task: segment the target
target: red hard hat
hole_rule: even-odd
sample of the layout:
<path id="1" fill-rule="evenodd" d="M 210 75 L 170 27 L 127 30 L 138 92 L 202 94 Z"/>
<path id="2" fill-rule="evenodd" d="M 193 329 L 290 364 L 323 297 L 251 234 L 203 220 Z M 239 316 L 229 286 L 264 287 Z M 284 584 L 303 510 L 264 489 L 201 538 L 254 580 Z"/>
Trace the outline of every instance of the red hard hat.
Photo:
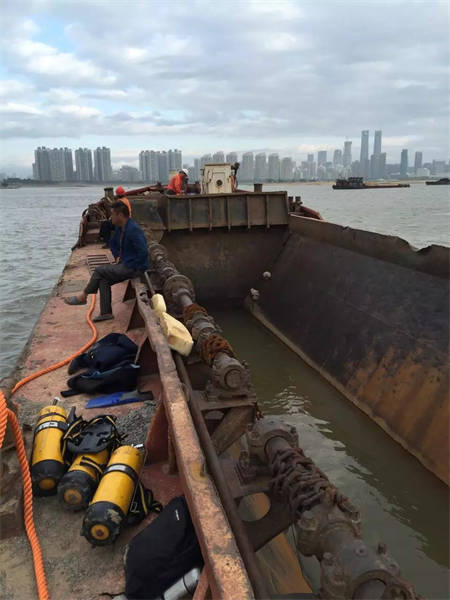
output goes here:
<path id="1" fill-rule="evenodd" d="M 122 186 L 118 186 L 115 191 L 115 194 L 118 195 L 124 195 L 126 194 L 125 190 Z"/>

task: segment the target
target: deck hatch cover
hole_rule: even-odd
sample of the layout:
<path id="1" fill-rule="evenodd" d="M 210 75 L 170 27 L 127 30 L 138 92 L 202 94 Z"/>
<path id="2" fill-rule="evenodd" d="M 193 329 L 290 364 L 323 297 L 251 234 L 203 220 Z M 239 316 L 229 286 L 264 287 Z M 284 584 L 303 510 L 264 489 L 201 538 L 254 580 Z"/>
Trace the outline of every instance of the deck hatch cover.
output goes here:
<path id="1" fill-rule="evenodd" d="M 107 254 L 98 254 L 94 255 L 87 255 L 87 263 L 90 273 L 92 274 L 96 267 L 99 266 L 111 264 L 111 260 Z"/>

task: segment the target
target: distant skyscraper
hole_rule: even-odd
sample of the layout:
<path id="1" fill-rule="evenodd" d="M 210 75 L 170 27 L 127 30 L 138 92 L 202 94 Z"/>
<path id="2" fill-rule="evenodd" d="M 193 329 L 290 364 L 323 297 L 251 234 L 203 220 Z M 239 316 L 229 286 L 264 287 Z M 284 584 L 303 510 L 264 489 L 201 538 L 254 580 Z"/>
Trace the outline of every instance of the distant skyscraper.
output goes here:
<path id="1" fill-rule="evenodd" d="M 352 159 L 352 152 L 351 148 L 352 146 L 352 142 L 350 141 L 345 141 L 344 143 L 343 162 L 343 166 L 347 168 L 351 167 Z"/>
<path id="2" fill-rule="evenodd" d="M 258 153 L 255 157 L 254 176 L 254 180 L 256 183 L 265 181 L 266 179 L 267 166 L 266 159 L 266 153 Z"/>
<path id="3" fill-rule="evenodd" d="M 41 181 L 51 181 L 50 162 L 50 149 L 43 147 L 38 147 L 35 151 L 35 161 L 37 177 Z"/>
<path id="4" fill-rule="evenodd" d="M 139 168 L 141 180 L 145 182 L 150 182 L 151 180 L 150 152 L 149 150 L 139 152 Z"/>
<path id="5" fill-rule="evenodd" d="M 363 177 L 369 177 L 370 172 L 369 153 L 369 131 L 364 129 L 361 133 L 361 138 L 360 161 L 360 175 Z"/>
<path id="6" fill-rule="evenodd" d="M 167 151 L 163 151 L 158 153 L 158 172 L 159 176 L 158 180 L 163 184 L 167 184 L 169 181 L 169 159 Z"/>
<path id="7" fill-rule="evenodd" d="M 196 158 L 195 160 L 194 158 L 194 181 L 200 181 L 200 159 Z"/>
<path id="8" fill-rule="evenodd" d="M 370 175 L 373 179 L 377 179 L 381 177 L 380 172 L 380 160 L 381 152 L 382 134 L 382 130 L 376 130 L 374 136 L 374 149 L 372 157 L 371 155 L 370 170 Z"/>
<path id="9" fill-rule="evenodd" d="M 280 180 L 280 162 L 278 154 L 273 153 L 268 156 L 268 180 L 276 182 Z"/>
<path id="10" fill-rule="evenodd" d="M 140 171 L 134 167 L 128 165 L 124 165 L 119 169 L 118 176 L 120 181 L 127 182 L 135 182 L 140 181 L 142 176 Z"/>
<path id="11" fill-rule="evenodd" d="M 285 157 L 281 159 L 280 168 L 280 181 L 293 181 L 293 174 L 294 164 L 291 157 Z"/>
<path id="12" fill-rule="evenodd" d="M 441 160 L 434 160 L 432 161 L 431 170 L 431 174 L 433 175 L 437 175 L 445 173 L 447 171 L 447 167 L 445 161 Z"/>
<path id="13" fill-rule="evenodd" d="M 214 163 L 224 163 L 225 161 L 224 151 L 219 151 L 215 153 L 214 153 L 212 158 Z"/>
<path id="14" fill-rule="evenodd" d="M 385 178 L 386 174 L 386 153 L 384 152 L 380 154 L 379 161 L 379 178 Z"/>
<path id="15" fill-rule="evenodd" d="M 238 161 L 238 157 L 236 152 L 231 152 L 226 154 L 226 162 L 232 164 L 233 164 Z"/>
<path id="16" fill-rule="evenodd" d="M 373 153 L 376 157 L 377 156 L 381 154 L 382 138 L 382 131 L 380 130 L 376 130 L 374 134 L 374 148 Z"/>
<path id="17" fill-rule="evenodd" d="M 86 148 L 80 148 L 75 151 L 76 179 L 79 181 L 93 181 L 93 170 L 92 153 L 90 149 Z"/>
<path id="18" fill-rule="evenodd" d="M 318 167 L 323 166 L 326 164 L 327 160 L 327 151 L 318 151 L 317 156 L 317 163 Z"/>
<path id="19" fill-rule="evenodd" d="M 182 153 L 179 149 L 175 149 L 173 150 L 169 150 L 168 152 L 169 170 L 172 171 L 177 171 L 181 170 L 182 166 Z"/>
<path id="20" fill-rule="evenodd" d="M 150 152 L 150 167 L 149 180 L 152 184 L 160 181 L 159 170 L 159 152 L 152 150 Z"/>
<path id="21" fill-rule="evenodd" d="M 416 151 L 415 154 L 415 159 L 414 164 L 415 170 L 422 168 L 422 159 L 423 155 L 422 152 Z"/>
<path id="22" fill-rule="evenodd" d="M 406 178 L 407 176 L 408 164 L 408 150 L 404 148 L 401 152 L 400 171 L 400 177 L 402 178 Z"/>
<path id="23" fill-rule="evenodd" d="M 241 174 L 241 178 L 243 182 L 252 182 L 254 178 L 253 176 L 254 168 L 254 156 L 252 152 L 245 152 L 242 156 Z"/>
<path id="24" fill-rule="evenodd" d="M 334 152 L 333 157 L 333 165 L 334 167 L 339 166 L 343 164 L 342 150 L 338 149 L 337 148 Z"/>
<path id="25" fill-rule="evenodd" d="M 105 147 L 97 147 L 94 153 L 94 177 L 96 181 L 103 182 L 108 182 L 112 180 L 112 173 L 111 158 L 110 149 Z"/>
<path id="26" fill-rule="evenodd" d="M 73 162 L 72 149 L 66 147 L 64 150 L 65 175 L 65 181 L 74 181 L 75 177 L 74 176 Z"/>
<path id="27" fill-rule="evenodd" d="M 67 180 L 66 177 L 65 164 L 65 153 L 63 148 L 54 148 L 49 150 L 50 170 L 50 180 L 53 181 L 63 182 Z"/>
<path id="28" fill-rule="evenodd" d="M 307 178 L 311 179 L 315 178 L 316 174 L 316 164 L 314 160 L 314 154 L 308 154 L 307 157 L 307 166 L 308 164 L 307 171 Z"/>

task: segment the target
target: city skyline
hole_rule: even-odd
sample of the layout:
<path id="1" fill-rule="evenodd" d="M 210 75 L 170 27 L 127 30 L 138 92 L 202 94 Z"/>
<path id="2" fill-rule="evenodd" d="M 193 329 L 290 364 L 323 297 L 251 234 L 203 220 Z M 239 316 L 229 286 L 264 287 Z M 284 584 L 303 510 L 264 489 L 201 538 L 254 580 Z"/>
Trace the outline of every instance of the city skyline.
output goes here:
<path id="1" fill-rule="evenodd" d="M 54 148 L 38 147 L 35 151 L 35 160 L 32 166 L 33 178 L 37 180 L 59 182 L 64 181 L 105 182 L 118 180 L 168 183 L 171 173 L 187 167 L 190 180 L 200 180 L 202 166 L 208 163 L 240 162 L 239 178 L 245 182 L 312 180 L 328 180 L 340 177 L 358 176 L 371 180 L 392 178 L 425 177 L 446 174 L 450 171 L 450 162 L 434 159 L 430 162 L 423 162 L 423 152 L 416 149 L 413 163 L 409 163 L 409 149 L 402 148 L 399 162 L 388 163 L 383 147 L 383 130 L 375 130 L 373 134 L 373 152 L 370 153 L 370 130 L 361 130 L 359 160 L 352 160 L 352 140 L 344 140 L 341 148 L 336 148 L 331 152 L 321 149 L 315 153 L 308 153 L 306 160 L 297 161 L 290 156 L 284 156 L 274 152 L 225 152 L 221 150 L 195 157 L 190 161 L 184 160 L 180 149 L 159 150 L 151 149 L 141 150 L 137 158 L 138 166 L 122 164 L 119 169 L 113 171 L 111 149 L 106 147 L 93 149 L 85 148 L 75 149 L 75 164 L 71 148 Z"/>
<path id="2" fill-rule="evenodd" d="M 112 11 L 105 2 L 3 1 L 2 13 L 7 24 L 0 41 L 3 61 L 0 76 L 0 134 L 3 140 L 0 170 L 27 174 L 35 146 L 85 148 L 108 147 L 114 149 L 113 168 L 133 160 L 142 148 L 181 148 L 188 160 L 218 148 L 227 153 L 234 151 L 275 152 L 300 161 L 313 151 L 342 149 L 342 139 L 353 139 L 353 153 L 357 156 L 361 128 L 382 130 L 387 162 L 395 161 L 403 148 L 422 151 L 424 161 L 448 159 L 447 4 L 438 0 L 427 2 L 373 2 L 307 3 L 293 0 L 237 2 L 238 10 L 230 11 L 225 3 L 180 3 L 175 11 L 166 3 L 154 3 L 150 12 L 146 2 L 117 2 Z M 111 35 L 119 30 L 122 43 L 111 44 Z M 371 139 L 368 160 L 374 151 Z"/>
<path id="3" fill-rule="evenodd" d="M 398 163 L 402 162 L 398 156 L 404 148 L 403 144 L 397 152 L 392 151 L 376 154 L 377 147 L 381 148 L 381 144 L 385 145 L 389 137 L 382 134 L 382 130 L 368 130 L 361 130 L 360 136 L 355 136 L 356 140 L 360 140 L 359 145 L 354 143 L 353 139 L 346 139 L 341 143 L 342 161 L 344 166 L 348 166 L 348 156 L 345 151 L 349 149 L 355 158 L 356 154 L 361 160 L 364 133 L 367 132 L 368 137 L 367 144 L 367 160 L 366 167 L 361 174 L 367 178 L 371 177 L 373 169 L 373 163 L 374 157 L 377 165 L 381 157 L 387 164 Z M 210 152 L 212 161 L 215 153 L 220 152 L 228 162 L 235 162 L 236 159 L 228 160 L 231 155 L 238 154 L 242 155 L 249 151 L 255 155 L 264 152 L 267 156 L 271 154 L 286 155 L 296 162 L 304 161 L 311 152 L 307 150 L 295 153 L 272 148 L 257 148 L 248 150 L 225 150 Z M 141 170 L 139 162 L 139 154 L 142 150 L 138 148 L 130 150 L 123 157 L 120 150 L 113 153 L 112 160 L 112 168 L 118 169 L 125 164 L 132 167 Z M 442 162 L 448 162 L 450 158 L 443 156 L 426 156 L 423 151 L 409 148 L 411 159 L 418 151 L 422 156 L 423 163 Z M 21 177 L 32 176 L 32 169 L 24 167 L 18 174 L 2 166 L 0 161 L 0 172 L 5 173 L 9 176 L 17 176 Z M 331 156 L 337 148 L 331 143 L 324 143 L 312 152 L 315 156 L 319 152 L 326 152 Z M 203 155 L 203 153 L 183 153 L 186 161 L 192 163 L 197 158 Z M 76 157 L 74 155 L 74 166 Z M 379 137 L 377 142 L 377 133 Z M 373 154 L 371 147 L 373 145 Z"/>

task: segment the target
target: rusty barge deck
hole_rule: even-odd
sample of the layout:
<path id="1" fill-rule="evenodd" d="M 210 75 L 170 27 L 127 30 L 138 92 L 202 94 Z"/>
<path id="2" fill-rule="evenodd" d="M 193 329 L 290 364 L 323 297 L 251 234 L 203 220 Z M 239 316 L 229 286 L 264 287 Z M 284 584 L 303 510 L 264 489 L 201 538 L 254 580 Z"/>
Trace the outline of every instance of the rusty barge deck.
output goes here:
<path id="1" fill-rule="evenodd" d="M 114 321 L 98 324 L 99 338 L 113 331 L 127 333 L 140 346 L 136 361 L 142 366 L 139 390 L 152 390 L 158 402 L 145 439 L 149 459 L 141 477 L 162 504 L 184 492 L 206 563 L 194 598 L 280 598 L 285 594 L 310 591 L 293 548 L 282 533 L 295 524 L 297 551 L 319 559 L 323 597 L 334 598 L 345 589 L 355 597 L 378 597 L 400 589 L 414 598 L 412 587 L 399 579 L 399 569 L 382 545 L 374 552 L 362 540 L 359 512 L 297 448 L 296 431 L 275 421 L 259 418 L 248 366 L 230 353 L 213 320 L 199 304 L 243 302 L 248 310 L 441 479 L 448 477 L 448 454 L 443 446 L 448 434 L 447 366 L 443 324 L 448 316 L 448 249 L 434 247 L 418 253 L 401 240 L 346 228 L 321 221 L 303 206 L 293 215 L 285 192 L 256 192 L 168 198 L 160 194 L 132 197 L 133 216 L 148 237 L 151 268 L 146 279 L 113 286 Z M 145 523 L 125 531 L 114 546 L 92 549 L 79 534 L 82 516 L 63 512 L 55 498 L 36 500 L 37 525 L 43 548 L 52 597 L 85 599 L 124 591 L 122 557 L 125 544 Z M 86 308 L 65 306 L 60 297 L 83 289 L 89 276 L 89 265 L 111 258 L 95 241 L 98 234 L 97 222 L 84 217 L 79 241 L 42 313 L 10 383 L 81 348 L 90 334 L 85 320 Z M 33 595 L 34 586 L 30 558 L 23 535 L 1 542 L 6 563 L 5 590 L 14 600 Z M 27 384 L 13 398 L 23 422 L 32 425 L 38 410 L 66 387 L 67 370 L 60 369 Z M 196 343 L 194 354 L 186 360 L 171 352 L 149 301 L 154 289 L 164 295 L 170 313 L 186 323 Z M 5 521 L 11 526 L 20 521 L 14 452 L 3 454 L 10 494 Z M 85 416 L 97 414 L 84 408 L 87 395 L 63 400 L 66 407 L 76 406 Z M 139 403 L 107 410 L 118 415 L 139 409 Z M 237 512 L 242 503 L 253 516 L 249 521 Z"/>
<path id="2" fill-rule="evenodd" d="M 155 414 L 148 426 L 147 447 L 149 459 L 143 471 L 142 480 L 164 506 L 174 496 L 185 493 L 205 560 L 205 569 L 195 597 L 199 599 L 211 594 L 216 598 L 253 598 L 254 593 L 232 531 L 213 482 L 207 473 L 205 457 L 195 430 L 170 350 L 151 309 L 135 297 L 123 301 L 127 291 L 127 282 L 112 287 L 115 320 L 98 324 L 98 338 L 113 332 L 124 332 L 141 347 L 138 360 L 146 374 L 140 378 L 139 387 L 141 391 L 151 390 L 156 400 Z M 130 539 L 154 517 L 150 517 L 138 526 L 126 528 L 114 546 L 92 548 L 80 533 L 83 514 L 64 511 L 56 497 L 35 498 L 35 522 L 43 553 L 51 598 L 86 600 L 109 597 L 102 594 L 121 594 L 124 590 L 123 551 Z M 59 360 L 77 350 L 89 339 L 90 331 L 85 319 L 87 306 L 71 307 L 62 302 L 62 296 L 82 290 L 89 277 L 88 261 L 98 262 L 113 258 L 98 243 L 74 250 L 37 323 L 26 347 L 11 378 L 3 382 L 4 386 Z M 2 451 L 2 486 L 10 495 L 2 510 L 2 535 L 18 536 L 0 541 L 3 576 L 0 586 L 2 597 L 18 600 L 35 597 L 35 585 L 30 551 L 23 529 L 20 477 L 14 449 Z M 270 559 L 261 557 L 270 595 L 309 590 L 294 553 L 284 536 L 278 536 L 267 549 Z M 66 388 L 67 368 L 63 367 L 28 383 L 11 398 L 27 431 L 34 425 L 38 411 Z M 61 401 L 68 411 L 72 406 L 86 419 L 105 413 L 121 416 L 142 407 L 142 403 L 99 409 L 84 409 L 89 396 L 83 394 Z M 145 317 L 137 311 L 138 302 Z M 31 440 L 28 432 L 28 447 Z"/>

